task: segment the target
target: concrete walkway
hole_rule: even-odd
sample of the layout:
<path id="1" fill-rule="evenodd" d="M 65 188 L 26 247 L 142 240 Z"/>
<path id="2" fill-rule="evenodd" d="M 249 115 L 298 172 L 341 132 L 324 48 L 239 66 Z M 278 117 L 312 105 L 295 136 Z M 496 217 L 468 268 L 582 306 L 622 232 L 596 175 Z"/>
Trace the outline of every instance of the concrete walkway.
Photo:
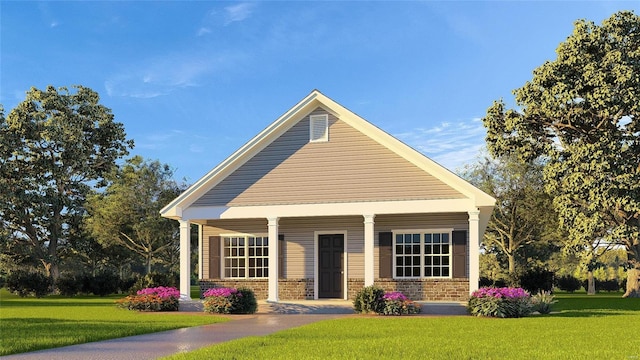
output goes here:
<path id="1" fill-rule="evenodd" d="M 341 300 L 315 300 L 311 301 L 291 301 L 275 303 L 259 302 L 258 313 L 251 315 L 232 315 L 229 322 L 181 329 L 62 347 L 1 357 L 4 360 L 24 359 L 31 360 L 49 359 L 54 360 L 67 360 L 154 359 L 178 353 L 192 351 L 202 347 L 247 336 L 263 336 L 279 331 L 320 321 L 344 317 L 354 313 L 351 301 Z M 422 316 L 449 316 L 466 314 L 464 305 L 460 303 L 439 303 L 422 303 Z M 202 304 L 199 300 L 181 303 L 180 312 L 202 312 Z"/>

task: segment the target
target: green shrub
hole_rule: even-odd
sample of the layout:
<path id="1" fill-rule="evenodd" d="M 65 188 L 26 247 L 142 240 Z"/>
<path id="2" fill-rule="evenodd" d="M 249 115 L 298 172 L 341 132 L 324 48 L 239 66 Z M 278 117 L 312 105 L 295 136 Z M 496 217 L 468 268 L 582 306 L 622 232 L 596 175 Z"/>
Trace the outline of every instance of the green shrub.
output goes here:
<path id="1" fill-rule="evenodd" d="M 611 292 L 619 291 L 620 289 L 620 285 L 618 281 L 614 279 L 609 279 L 611 280 L 598 281 L 597 288 L 604 291 Z"/>
<path id="2" fill-rule="evenodd" d="M 93 276 L 86 276 L 83 280 L 83 288 L 84 292 L 88 293 L 92 293 L 99 296 L 104 296 L 115 293 L 118 289 L 120 281 L 118 276 L 114 273 L 109 271 L 102 271 Z"/>
<path id="3" fill-rule="evenodd" d="M 210 288 L 203 294 L 205 299 L 203 303 L 205 312 L 209 313 L 230 314 L 245 314 L 254 313 L 257 309 L 257 304 L 254 293 L 251 289 L 245 288 L 238 289 L 232 288 Z"/>
<path id="4" fill-rule="evenodd" d="M 39 272 L 19 271 L 13 271 L 7 276 L 6 283 L 8 290 L 22 297 L 33 295 L 38 298 L 40 298 L 50 293 L 52 288 L 53 283 L 51 278 Z"/>
<path id="5" fill-rule="evenodd" d="M 382 302 L 383 304 L 381 313 L 384 315 L 407 315 L 420 313 L 421 307 L 413 302 L 408 300 L 406 296 L 400 292 L 387 292 L 382 297 Z"/>
<path id="6" fill-rule="evenodd" d="M 83 280 L 81 277 L 77 277 L 73 275 L 65 275 L 58 278 L 55 282 L 55 287 L 60 294 L 66 296 L 74 296 L 81 292 L 83 287 Z"/>
<path id="7" fill-rule="evenodd" d="M 541 291 L 552 291 L 554 282 L 554 273 L 550 271 L 540 268 L 534 268 L 528 270 L 520 276 L 519 281 L 521 287 L 530 293 L 537 293 Z"/>
<path id="8" fill-rule="evenodd" d="M 179 279 L 177 276 L 165 273 L 149 273 L 139 278 L 135 282 L 132 287 L 129 288 L 129 292 L 133 294 L 140 290 L 147 288 L 151 288 L 163 286 L 168 287 L 177 287 Z"/>
<path id="9" fill-rule="evenodd" d="M 580 289 L 581 288 L 581 284 L 580 280 L 573 276 L 569 275 L 565 275 L 560 277 L 556 279 L 556 284 L 559 289 L 567 292 L 572 293 Z"/>
<path id="10" fill-rule="evenodd" d="M 558 302 L 555 300 L 553 295 L 549 292 L 539 292 L 539 293 L 531 297 L 531 302 L 533 307 L 533 311 L 537 311 L 541 314 L 549 314 L 551 311 L 552 305 Z"/>
<path id="11" fill-rule="evenodd" d="M 467 306 L 467 310 L 471 315 L 504 318 L 516 318 L 528 316 L 533 311 L 533 307 L 530 296 L 523 288 L 491 288 L 485 287 L 475 291 L 470 298 Z"/>
<path id="12" fill-rule="evenodd" d="M 384 295 L 384 290 L 381 288 L 373 285 L 364 287 L 358 292 L 355 298 L 353 303 L 355 312 L 360 313 L 383 313 L 384 301 L 381 299 Z"/>

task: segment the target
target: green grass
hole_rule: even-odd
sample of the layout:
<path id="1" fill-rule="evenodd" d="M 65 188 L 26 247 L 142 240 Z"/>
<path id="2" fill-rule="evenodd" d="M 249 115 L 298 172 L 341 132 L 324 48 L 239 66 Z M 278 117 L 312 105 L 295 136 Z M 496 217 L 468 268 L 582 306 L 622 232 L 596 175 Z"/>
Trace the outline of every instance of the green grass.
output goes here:
<path id="1" fill-rule="evenodd" d="M 0 356 L 10 354 L 101 340 L 214 323 L 227 320 L 222 317 L 199 314 L 190 315 L 183 313 L 141 313 L 116 308 L 114 301 L 124 296 L 97 297 L 93 296 L 81 296 L 70 298 L 51 296 L 39 299 L 31 298 L 20 298 L 1 288 L 0 293 Z"/>
<path id="2" fill-rule="evenodd" d="M 464 317 L 403 317 L 357 316 L 320 322 L 262 337 L 245 338 L 170 357 L 168 359 L 359 359 L 383 358 L 412 359 L 640 359 L 640 338 L 638 330 L 640 322 L 640 299 L 622 299 L 619 294 L 607 294 L 592 296 L 580 294 L 564 294 L 556 296 L 559 300 L 552 314 L 518 319 L 503 319 Z"/>

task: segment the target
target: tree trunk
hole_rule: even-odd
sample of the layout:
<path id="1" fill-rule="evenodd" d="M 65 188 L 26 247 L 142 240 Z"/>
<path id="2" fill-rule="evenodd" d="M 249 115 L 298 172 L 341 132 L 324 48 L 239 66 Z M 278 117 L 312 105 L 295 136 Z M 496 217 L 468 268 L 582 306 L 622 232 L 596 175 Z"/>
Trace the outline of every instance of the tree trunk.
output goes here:
<path id="1" fill-rule="evenodd" d="M 627 271 L 627 282 L 626 291 L 623 297 L 640 298 L 640 269 L 632 268 Z"/>
<path id="2" fill-rule="evenodd" d="M 593 275 L 593 271 L 589 270 L 588 273 L 588 285 L 587 294 L 590 295 L 595 295 L 596 291 L 594 278 Z"/>
<path id="3" fill-rule="evenodd" d="M 151 256 L 148 254 L 147 253 L 146 260 L 147 274 L 150 274 L 151 272 Z"/>
<path id="4" fill-rule="evenodd" d="M 513 255 L 507 255 L 508 259 L 508 271 L 510 275 L 514 274 L 515 270 L 515 256 Z"/>

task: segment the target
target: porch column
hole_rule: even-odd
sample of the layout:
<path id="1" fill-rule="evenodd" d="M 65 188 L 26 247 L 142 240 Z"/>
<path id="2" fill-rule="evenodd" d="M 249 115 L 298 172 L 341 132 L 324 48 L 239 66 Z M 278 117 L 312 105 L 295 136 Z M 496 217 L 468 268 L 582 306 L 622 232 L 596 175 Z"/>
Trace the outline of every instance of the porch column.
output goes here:
<path id="1" fill-rule="evenodd" d="M 191 251 L 190 246 L 190 222 L 185 220 L 179 220 L 180 236 L 180 301 L 186 301 L 191 300 L 190 293 L 190 255 Z"/>
<path id="2" fill-rule="evenodd" d="M 278 250 L 278 225 L 279 217 L 273 217 L 268 219 L 268 237 L 269 241 L 268 246 L 268 260 L 269 264 L 268 271 L 268 297 L 267 301 L 276 302 L 279 300 L 278 295 L 278 273 L 279 275 L 278 262 L 279 257 Z"/>
<path id="3" fill-rule="evenodd" d="M 468 211 L 469 217 L 469 287 L 470 294 L 479 288 L 479 249 L 480 245 L 479 230 L 479 210 Z"/>
<path id="4" fill-rule="evenodd" d="M 364 286 L 370 286 L 374 284 L 374 223 L 375 214 L 368 214 L 364 216 Z"/>
<path id="5" fill-rule="evenodd" d="M 204 270 L 203 263 L 203 225 L 201 224 L 197 224 L 198 230 L 198 279 L 201 280 L 203 279 L 202 275 Z"/>

